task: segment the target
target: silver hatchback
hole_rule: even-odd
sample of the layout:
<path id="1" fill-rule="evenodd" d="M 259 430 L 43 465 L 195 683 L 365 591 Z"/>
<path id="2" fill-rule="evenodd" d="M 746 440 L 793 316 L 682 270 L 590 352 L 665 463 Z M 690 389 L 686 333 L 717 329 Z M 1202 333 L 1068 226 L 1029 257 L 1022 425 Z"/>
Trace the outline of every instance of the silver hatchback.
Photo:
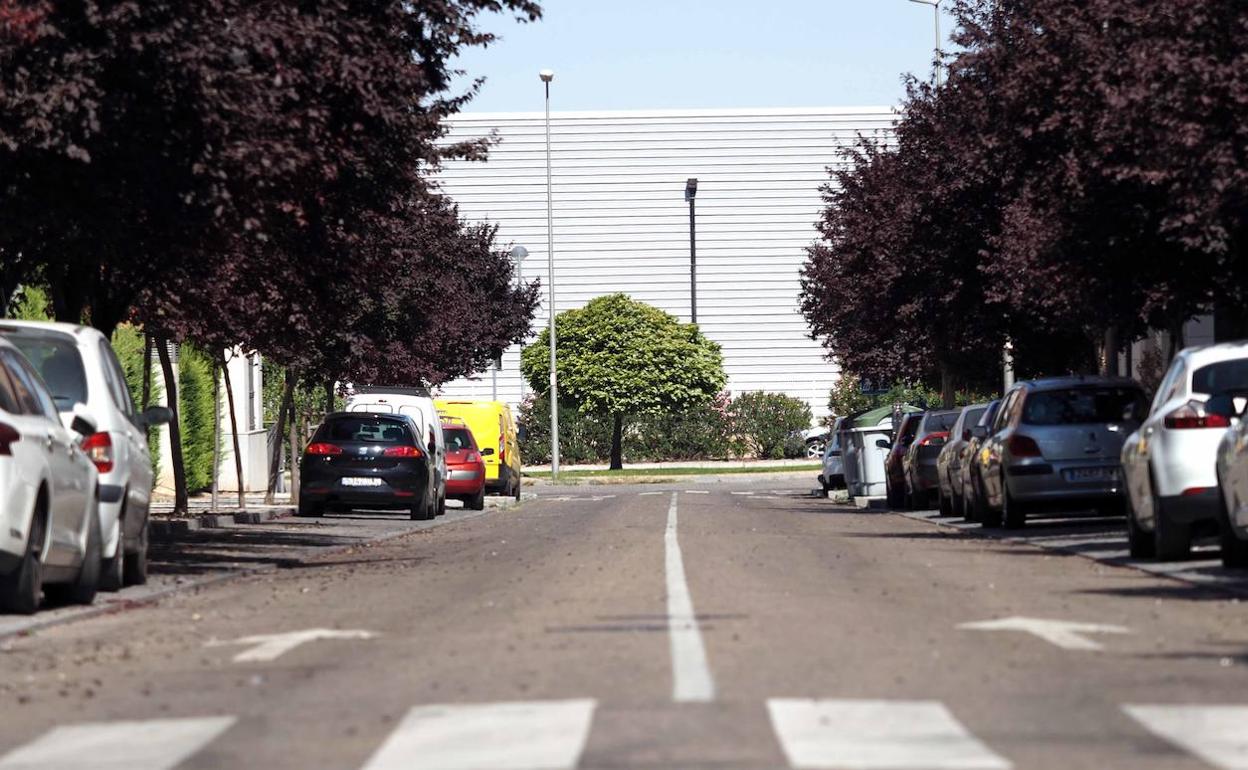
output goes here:
<path id="1" fill-rule="evenodd" d="M 1134 430 L 1148 410 L 1144 390 L 1131 379 L 1100 377 L 1061 377 L 1019 383 L 1006 394 L 977 458 L 986 504 L 983 524 L 989 526 L 1022 527 L 1029 511 L 1047 508 L 1065 510 L 1093 508 L 1105 513 L 1124 513 L 1124 490 L 1119 456 L 1125 437 Z"/>

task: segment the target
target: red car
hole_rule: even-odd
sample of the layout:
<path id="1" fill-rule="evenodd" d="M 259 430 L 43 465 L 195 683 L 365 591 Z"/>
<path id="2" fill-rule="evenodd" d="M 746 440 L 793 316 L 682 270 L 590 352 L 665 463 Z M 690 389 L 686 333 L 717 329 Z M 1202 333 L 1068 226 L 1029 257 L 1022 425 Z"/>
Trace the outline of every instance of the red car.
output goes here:
<path id="1" fill-rule="evenodd" d="M 906 493 L 905 472 L 903 462 L 905 454 L 913 442 L 923 415 L 920 411 L 904 415 L 885 462 L 887 501 L 890 508 L 900 511 L 905 505 L 907 497 Z"/>
<path id="2" fill-rule="evenodd" d="M 462 420 L 444 420 L 442 424 L 446 453 L 447 480 L 446 485 L 446 497 L 463 501 L 466 507 L 472 510 L 483 510 L 485 506 L 485 465 L 472 432 Z"/>

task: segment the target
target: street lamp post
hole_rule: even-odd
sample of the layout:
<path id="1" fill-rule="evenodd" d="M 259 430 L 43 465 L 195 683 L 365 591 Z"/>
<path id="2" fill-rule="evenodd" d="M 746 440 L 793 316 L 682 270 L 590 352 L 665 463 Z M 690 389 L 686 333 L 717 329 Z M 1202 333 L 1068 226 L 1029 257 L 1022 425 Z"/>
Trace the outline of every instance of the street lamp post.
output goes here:
<path id="1" fill-rule="evenodd" d="M 691 322 L 697 324 L 696 285 L 696 228 L 695 201 L 698 182 L 697 178 L 688 178 L 685 190 L 685 199 L 689 205 L 690 235 L 690 289 L 691 311 Z"/>
<path id="2" fill-rule="evenodd" d="M 510 255 L 514 262 L 516 267 L 516 285 L 517 289 L 521 288 L 523 283 L 522 272 L 522 265 L 523 261 L 528 255 L 527 249 L 521 245 L 516 245 L 510 250 Z M 521 370 L 519 384 L 519 404 L 523 404 L 525 396 L 524 392 L 525 388 L 524 377 Z"/>
<path id="3" fill-rule="evenodd" d="M 551 450 L 551 464 L 552 480 L 557 480 L 559 469 L 558 392 L 556 361 L 556 351 L 557 345 L 555 315 L 556 317 L 554 268 L 553 212 L 550 111 L 550 85 L 555 73 L 548 69 L 540 70 L 539 76 L 545 86 L 545 132 L 546 154 L 548 242 L 547 246 L 548 270 L 548 304 L 549 324 L 550 374 Z"/>
<path id="4" fill-rule="evenodd" d="M 935 23 L 935 85 L 939 88 L 941 85 L 942 69 L 940 51 L 941 53 L 940 12 L 940 5 L 943 0 L 908 0 L 911 2 L 926 5 L 933 7 Z"/>

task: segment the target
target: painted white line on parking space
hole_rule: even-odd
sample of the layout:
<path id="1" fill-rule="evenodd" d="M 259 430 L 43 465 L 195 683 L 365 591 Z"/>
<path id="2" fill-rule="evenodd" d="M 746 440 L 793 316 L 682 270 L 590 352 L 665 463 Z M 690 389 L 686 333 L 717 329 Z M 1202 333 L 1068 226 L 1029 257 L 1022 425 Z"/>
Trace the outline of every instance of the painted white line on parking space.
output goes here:
<path id="1" fill-rule="evenodd" d="M 1123 710 L 1151 732 L 1199 757 L 1213 766 L 1227 770 L 1248 770 L 1248 706 L 1208 705 L 1124 705 Z"/>
<path id="2" fill-rule="evenodd" d="M 218 717 L 89 723 L 55 727 L 36 740 L 0 757 L 0 770 L 94 770 L 100 768 L 141 768 L 145 770 L 168 770 L 177 766 L 219 736 L 235 722 L 235 717 Z"/>
<path id="3" fill-rule="evenodd" d="M 1013 766 L 969 733 L 941 703 L 926 701 L 772 699 L 767 702 L 773 726 L 792 768 L 852 768 L 856 770 L 906 770 L 913 767 L 931 770 L 1005 770 Z"/>
<path id="4" fill-rule="evenodd" d="M 751 496 L 755 495 L 755 491 L 734 491 L 729 493 L 732 495 L 743 496 Z"/>
<path id="5" fill-rule="evenodd" d="M 667 605 L 673 676 L 673 700 L 677 702 L 709 702 L 714 699 L 715 689 L 698 623 L 686 579 L 677 533 L 678 515 L 678 493 L 672 492 L 665 534 Z"/>
<path id="6" fill-rule="evenodd" d="M 589 699 L 576 700 L 421 706 L 411 709 L 362 770 L 559 770 L 575 768 L 585 747 L 596 703 Z"/>
<path id="7" fill-rule="evenodd" d="M 657 496 L 662 495 L 667 493 L 660 491 L 653 491 L 649 492 L 643 492 L 639 493 L 639 496 Z"/>
<path id="8" fill-rule="evenodd" d="M 711 493 L 707 490 L 685 490 L 685 494 L 691 494 L 706 495 Z"/>

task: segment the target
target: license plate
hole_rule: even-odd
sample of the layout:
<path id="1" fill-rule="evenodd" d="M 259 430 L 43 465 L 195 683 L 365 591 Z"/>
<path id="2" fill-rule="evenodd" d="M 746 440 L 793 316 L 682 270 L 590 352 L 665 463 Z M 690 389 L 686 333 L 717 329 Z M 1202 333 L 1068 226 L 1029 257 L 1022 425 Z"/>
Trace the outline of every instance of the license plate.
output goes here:
<path id="1" fill-rule="evenodd" d="M 383 485 L 383 479 L 376 477 L 345 477 L 341 479 L 342 486 L 357 487 L 374 487 Z"/>
<path id="2" fill-rule="evenodd" d="M 1065 476 L 1068 481 L 1075 482 L 1084 482 L 1107 481 L 1117 480 L 1118 476 L 1118 469 L 1111 467 L 1094 467 L 1092 468 L 1085 468 L 1069 469 L 1065 471 Z"/>

